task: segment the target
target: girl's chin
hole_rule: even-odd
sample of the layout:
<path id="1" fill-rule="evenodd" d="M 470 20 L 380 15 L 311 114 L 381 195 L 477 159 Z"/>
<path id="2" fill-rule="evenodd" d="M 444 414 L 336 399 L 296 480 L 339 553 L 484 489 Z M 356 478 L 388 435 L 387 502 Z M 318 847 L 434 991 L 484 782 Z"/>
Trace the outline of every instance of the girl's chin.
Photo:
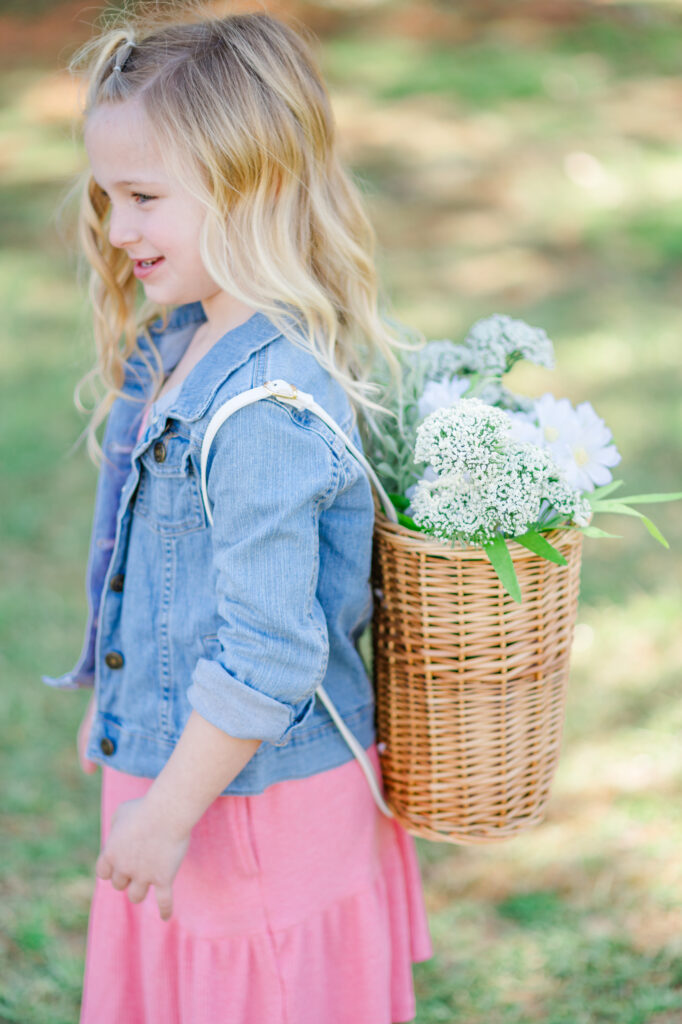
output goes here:
<path id="1" fill-rule="evenodd" d="M 143 288 L 146 298 L 157 305 L 178 306 L 203 301 L 210 289 L 198 287 L 194 289 L 188 289 L 186 285 L 179 288 L 173 287 L 172 283 L 167 281 L 163 282 L 143 279 L 139 281 Z"/>
<path id="2" fill-rule="evenodd" d="M 144 290 L 145 295 L 149 300 L 159 305 L 178 305 L 188 301 L 184 297 L 180 296 L 171 288 L 166 285 L 157 284 L 143 280 L 140 282 Z"/>
<path id="3" fill-rule="evenodd" d="M 155 281 L 151 278 L 147 281 L 142 280 L 138 283 L 143 287 L 144 297 L 160 306 L 182 306 L 194 302 L 203 302 L 213 297 L 216 292 L 215 282 L 209 281 L 208 285 L 202 281 L 197 282 L 194 288 L 187 282 Z"/>

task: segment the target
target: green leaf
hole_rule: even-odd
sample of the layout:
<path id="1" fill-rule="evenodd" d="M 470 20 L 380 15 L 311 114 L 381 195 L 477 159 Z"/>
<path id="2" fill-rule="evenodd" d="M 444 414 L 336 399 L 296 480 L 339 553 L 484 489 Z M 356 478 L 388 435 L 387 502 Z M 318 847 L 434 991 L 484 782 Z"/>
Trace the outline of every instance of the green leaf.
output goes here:
<path id="1" fill-rule="evenodd" d="M 383 443 L 386 449 L 396 456 L 399 456 L 399 451 L 398 446 L 394 438 L 387 432 L 385 432 L 382 438 Z"/>
<path id="2" fill-rule="evenodd" d="M 542 523 L 536 524 L 536 533 L 539 528 L 544 532 L 554 529 L 566 520 L 566 515 L 557 515 L 549 519 L 543 520 Z"/>
<path id="3" fill-rule="evenodd" d="M 404 511 L 410 504 L 410 500 L 403 495 L 389 492 L 388 495 L 396 509 L 399 511 Z"/>
<path id="4" fill-rule="evenodd" d="M 513 538 L 515 541 L 534 553 L 558 565 L 567 565 L 567 560 L 548 540 L 539 533 L 533 530 L 528 530 L 524 535 L 518 536 Z"/>
<path id="5" fill-rule="evenodd" d="M 637 495 L 622 497 L 618 499 L 619 502 L 628 504 L 643 503 L 652 503 L 678 500 L 682 499 L 682 492 L 677 492 L 673 493 L 664 493 Z"/>
<path id="6" fill-rule="evenodd" d="M 620 539 L 622 535 L 616 535 L 605 531 L 592 525 L 580 528 L 580 530 L 585 536 L 597 538 L 615 538 Z"/>
<path id="7" fill-rule="evenodd" d="M 640 519 L 650 534 L 665 547 L 669 549 L 669 544 L 660 531 L 651 520 L 642 513 L 626 505 L 614 501 L 612 502 L 604 502 L 605 505 L 594 511 L 602 511 L 633 516 Z"/>
<path id="8" fill-rule="evenodd" d="M 490 542 L 483 545 L 483 549 L 488 557 L 504 588 L 517 603 L 521 603 L 522 599 L 520 588 L 511 556 L 504 538 L 497 534 Z"/>
<path id="9" fill-rule="evenodd" d="M 591 492 L 589 492 L 584 495 L 591 504 L 593 504 L 599 501 L 608 494 L 614 491 L 624 484 L 622 480 L 617 480 L 596 488 Z"/>
<path id="10" fill-rule="evenodd" d="M 641 520 L 650 534 L 666 548 L 669 548 L 669 544 L 658 528 L 655 525 L 648 517 L 641 515 Z"/>
<path id="11" fill-rule="evenodd" d="M 628 515 L 642 518 L 642 513 L 618 501 L 614 500 L 612 501 L 605 501 L 594 508 L 594 513 L 611 513 Z"/>
<path id="12" fill-rule="evenodd" d="M 419 526 L 415 523 L 414 519 L 408 516 L 401 512 L 398 512 L 397 515 L 399 524 L 407 528 L 421 533 Z"/>

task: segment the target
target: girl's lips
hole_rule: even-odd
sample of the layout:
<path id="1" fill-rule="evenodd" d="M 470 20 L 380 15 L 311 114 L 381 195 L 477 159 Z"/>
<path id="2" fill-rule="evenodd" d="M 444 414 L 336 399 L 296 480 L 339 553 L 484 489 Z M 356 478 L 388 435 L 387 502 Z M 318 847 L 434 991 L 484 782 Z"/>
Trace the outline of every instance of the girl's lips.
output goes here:
<path id="1" fill-rule="evenodd" d="M 146 261 L 136 260 L 135 259 L 133 271 L 135 276 L 139 279 L 145 278 L 151 274 L 164 260 L 164 257 L 155 258 L 153 263 L 146 265 Z"/>

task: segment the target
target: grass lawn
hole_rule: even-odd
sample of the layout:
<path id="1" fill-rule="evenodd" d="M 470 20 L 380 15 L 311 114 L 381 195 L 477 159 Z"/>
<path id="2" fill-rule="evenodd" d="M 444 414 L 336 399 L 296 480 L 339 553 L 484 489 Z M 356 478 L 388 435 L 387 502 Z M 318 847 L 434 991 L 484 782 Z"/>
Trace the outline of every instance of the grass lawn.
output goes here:
<path id="1" fill-rule="evenodd" d="M 589 400 L 614 432 L 629 493 L 682 489 L 682 308 L 682 121 L 679 117 L 680 5 L 652 3 L 555 5 L 508 5 L 399 2 L 358 8 L 351 15 L 310 7 L 322 27 L 322 65 L 329 79 L 344 153 L 364 193 L 379 238 L 378 260 L 394 315 L 434 337 L 459 339 L 475 319 L 500 311 L 546 328 L 556 345 L 556 371 L 519 365 L 509 383 L 534 395 L 549 389 L 574 401 Z M 682 1022 L 682 750 L 678 737 L 682 728 L 682 518 L 677 504 L 648 509 L 672 545 L 666 552 L 635 521 L 602 520 L 621 540 L 586 542 L 563 754 L 545 824 L 500 846 L 464 847 L 418 842 L 435 948 L 434 959 L 415 968 L 419 1024 L 670 1024 Z M 73 1024 L 77 1019 L 88 907 L 98 843 L 98 778 L 80 775 L 73 745 L 86 694 L 52 692 L 39 679 L 69 670 L 78 655 L 87 610 L 83 584 L 96 475 L 83 450 L 70 451 L 86 420 L 73 407 L 73 388 L 92 360 L 87 306 L 72 250 L 69 205 L 60 230 L 53 216 L 83 158 L 69 131 L 74 92 L 59 68 L 69 41 L 34 33 L 42 48 L 10 62 L 0 77 L 2 284 L 5 314 L 0 329 L 0 446 L 4 493 L 1 538 L 5 569 L 0 601 L 2 831 L 0 853 L 0 1023 Z M 33 17 L 48 18 L 48 5 L 41 4 Z M 0 18 L 28 18 L 7 8 Z"/>

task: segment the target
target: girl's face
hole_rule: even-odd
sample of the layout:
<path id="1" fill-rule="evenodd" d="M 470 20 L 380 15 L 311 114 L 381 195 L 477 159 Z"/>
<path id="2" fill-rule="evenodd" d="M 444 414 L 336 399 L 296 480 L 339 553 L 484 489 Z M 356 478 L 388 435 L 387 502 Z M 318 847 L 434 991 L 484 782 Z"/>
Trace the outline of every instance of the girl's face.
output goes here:
<path id="1" fill-rule="evenodd" d="M 199 233 L 205 214 L 205 208 L 168 173 L 147 118 L 140 105 L 133 100 L 115 104 L 104 104 L 96 108 L 88 118 L 85 130 L 85 143 L 94 179 L 107 194 L 111 205 L 109 239 L 112 245 L 125 251 L 133 262 L 135 275 L 142 281 L 147 298 L 159 304 L 175 305 L 193 301 L 220 303 L 220 298 L 225 296 L 203 266 L 199 249 Z"/>

